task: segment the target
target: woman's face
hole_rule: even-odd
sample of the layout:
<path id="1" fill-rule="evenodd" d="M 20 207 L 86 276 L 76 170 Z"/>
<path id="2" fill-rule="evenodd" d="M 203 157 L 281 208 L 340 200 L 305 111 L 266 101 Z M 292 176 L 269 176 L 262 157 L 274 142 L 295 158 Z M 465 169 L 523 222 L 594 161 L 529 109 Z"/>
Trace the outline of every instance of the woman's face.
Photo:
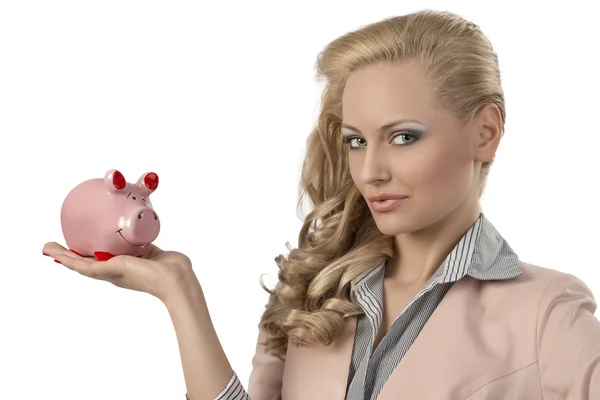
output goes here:
<path id="1" fill-rule="evenodd" d="M 462 126 L 456 118 L 437 104 L 423 72 L 416 63 L 391 64 L 381 63 L 355 71 L 348 80 L 343 95 L 343 121 L 342 134 L 347 146 L 351 176 L 357 187 L 367 201 L 378 227 L 384 234 L 393 235 L 418 231 L 439 221 L 458 208 L 467 204 L 478 205 L 479 193 L 479 161 L 490 159 L 495 151 L 494 143 L 486 143 L 484 139 L 492 133 L 496 117 L 475 119 L 469 126 Z M 386 194 L 395 199 L 371 203 L 370 196 Z"/>

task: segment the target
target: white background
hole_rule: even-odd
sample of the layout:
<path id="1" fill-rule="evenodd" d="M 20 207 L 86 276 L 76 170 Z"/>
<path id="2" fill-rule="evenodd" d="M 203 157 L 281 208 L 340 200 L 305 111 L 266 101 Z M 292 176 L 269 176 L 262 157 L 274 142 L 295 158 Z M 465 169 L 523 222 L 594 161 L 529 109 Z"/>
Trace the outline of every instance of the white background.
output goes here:
<path id="1" fill-rule="evenodd" d="M 70 189 L 85 179 L 103 176 L 107 169 L 119 168 L 131 182 L 150 169 L 162 179 L 152 201 L 163 222 L 157 245 L 189 254 L 203 286 L 216 329 L 234 369 L 246 385 L 249 376 L 258 323 L 267 296 L 257 282 L 263 272 L 276 279 L 275 255 L 286 251 L 285 241 L 295 245 L 300 223 L 296 213 L 297 185 L 305 141 L 317 116 L 320 86 L 313 78 L 316 55 L 329 41 L 348 31 L 389 16 L 428 8 L 452 10 L 480 25 L 499 53 L 508 113 L 506 129 L 483 201 L 484 213 L 525 261 L 577 275 L 600 297 L 598 210 L 600 65 L 597 53 L 600 28 L 590 2 L 570 1 L 561 5 L 529 2 L 431 1 L 224 2 L 132 1 L 3 1 L 0 7 L 0 209 L 2 213 L 0 237 L 0 399 L 183 399 L 185 390 L 176 340 L 166 309 L 153 297 L 82 277 L 40 254 L 45 241 L 63 241 L 59 218 L 61 203 Z"/>

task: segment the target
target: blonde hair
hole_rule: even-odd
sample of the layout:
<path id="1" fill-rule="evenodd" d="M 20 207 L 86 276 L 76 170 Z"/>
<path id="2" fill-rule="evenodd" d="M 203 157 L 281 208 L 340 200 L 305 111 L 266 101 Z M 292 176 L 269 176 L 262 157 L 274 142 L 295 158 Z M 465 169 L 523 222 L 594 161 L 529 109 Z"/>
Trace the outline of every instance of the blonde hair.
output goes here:
<path id="1" fill-rule="evenodd" d="M 449 12 L 426 10 L 390 18 L 368 25 L 334 40 L 319 54 L 316 67 L 318 78 L 326 80 L 318 122 L 307 140 L 307 150 L 301 174 L 299 208 L 307 195 L 313 210 L 306 216 L 298 238 L 298 247 L 290 250 L 289 256 L 279 255 L 275 260 L 279 267 L 277 288 L 271 290 L 260 284 L 271 295 L 259 325 L 266 338 L 265 344 L 269 352 L 281 357 L 285 354 L 288 342 L 299 345 L 329 344 L 344 326 L 346 318 L 363 314 L 352 293 L 353 280 L 361 273 L 373 268 L 394 255 L 393 238 L 382 234 L 377 228 L 365 201 L 351 179 L 344 145 L 341 139 L 340 128 L 342 121 L 342 93 L 348 77 L 354 70 L 378 62 L 416 61 L 422 65 L 437 99 L 461 121 L 469 122 L 485 104 L 493 103 L 500 109 L 504 131 L 505 109 L 497 56 L 490 42 L 475 24 Z M 480 196 L 485 186 L 487 174 L 492 162 L 482 164 L 480 179 Z"/>

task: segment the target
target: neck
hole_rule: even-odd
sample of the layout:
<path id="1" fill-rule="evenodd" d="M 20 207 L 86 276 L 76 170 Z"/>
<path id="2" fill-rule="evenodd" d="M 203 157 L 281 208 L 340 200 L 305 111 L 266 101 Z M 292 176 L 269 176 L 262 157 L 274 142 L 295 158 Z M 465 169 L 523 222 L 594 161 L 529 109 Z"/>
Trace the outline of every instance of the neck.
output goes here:
<path id="1" fill-rule="evenodd" d="M 480 216 L 481 210 L 478 198 L 477 201 L 462 205 L 437 222 L 421 230 L 395 236 L 395 257 L 389 261 L 386 270 L 386 278 L 390 283 L 405 286 L 423 286 L 438 269 L 447 256 Z"/>

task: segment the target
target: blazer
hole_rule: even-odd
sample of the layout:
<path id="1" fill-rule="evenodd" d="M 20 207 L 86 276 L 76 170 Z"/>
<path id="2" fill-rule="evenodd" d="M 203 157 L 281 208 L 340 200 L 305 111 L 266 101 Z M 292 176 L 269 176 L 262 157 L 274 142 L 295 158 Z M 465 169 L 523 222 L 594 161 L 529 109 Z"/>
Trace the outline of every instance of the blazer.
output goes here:
<path id="1" fill-rule="evenodd" d="M 389 378 L 378 396 L 379 400 L 556 400 L 600 400 L 600 322 L 594 315 L 597 305 L 593 295 L 585 283 L 573 275 L 521 262 L 522 274 L 512 280 L 482 281 L 466 276 L 451 287 Z M 266 353 L 263 334 L 259 332 L 248 387 L 249 397 L 253 400 L 344 400 L 357 320 L 349 317 L 345 327 L 329 346 L 322 345 L 301 347 L 289 344 L 284 360 Z"/>

